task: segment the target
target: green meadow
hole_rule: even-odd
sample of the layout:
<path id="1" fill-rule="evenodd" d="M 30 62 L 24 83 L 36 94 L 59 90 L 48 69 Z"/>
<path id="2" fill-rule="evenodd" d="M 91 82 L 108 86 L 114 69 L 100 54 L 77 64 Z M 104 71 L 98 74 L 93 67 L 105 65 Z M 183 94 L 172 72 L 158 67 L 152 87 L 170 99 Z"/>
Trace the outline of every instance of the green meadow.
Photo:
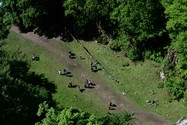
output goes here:
<path id="1" fill-rule="evenodd" d="M 105 115 L 108 111 L 107 103 L 101 99 L 94 89 L 87 90 L 81 93 L 75 88 L 71 89 L 67 88 L 67 83 L 71 81 L 74 84 L 82 86 L 84 80 L 85 82 L 85 77 L 93 75 L 99 82 L 101 78 L 105 82 L 98 83 L 108 87 L 112 93 L 116 91 L 120 93 L 124 92 L 127 93 L 127 98 L 129 102 L 145 111 L 149 111 L 159 115 L 164 119 L 168 120 L 174 123 L 179 119 L 187 114 L 187 109 L 184 105 L 182 99 L 180 102 L 176 101 L 169 102 L 170 98 L 166 94 L 165 88 L 162 89 L 158 88 L 158 85 L 163 82 L 159 76 L 159 72 L 161 68 L 161 64 L 148 60 L 143 61 L 134 63 L 124 56 L 123 52 L 115 52 L 110 49 L 108 45 L 101 45 L 95 42 L 90 42 L 80 41 L 82 45 L 84 45 L 94 57 L 114 78 L 120 81 L 120 84 L 117 83 L 109 77 L 106 73 L 101 70 L 96 73 L 90 73 L 90 62 L 91 60 L 82 47 L 76 41 L 65 43 L 61 41 L 53 39 L 47 44 L 51 46 L 47 50 L 46 47 L 35 43 L 22 37 L 15 33 L 11 32 L 6 42 L 4 48 L 9 51 L 21 51 L 25 56 L 29 63 L 31 67 L 30 71 L 34 71 L 38 74 L 43 74 L 49 81 L 53 82 L 56 86 L 56 93 L 53 94 L 53 98 L 58 102 L 58 106 L 67 107 L 74 107 L 85 111 L 94 113 L 98 115 Z M 58 69 L 62 70 L 65 68 L 70 71 L 72 70 L 73 77 L 65 77 L 58 74 Z M 76 54 L 77 58 L 71 61 L 71 65 L 69 64 L 68 59 L 66 53 L 69 49 Z M 146 100 L 156 100 L 159 105 L 157 106 L 153 106 L 147 105 Z M 32 53 L 34 53 L 41 58 L 39 61 L 31 61 L 31 57 Z M 81 60 L 78 55 L 82 55 L 85 59 Z M 124 66 L 127 62 L 130 66 Z M 80 68 L 81 69 L 85 72 L 81 72 Z"/>

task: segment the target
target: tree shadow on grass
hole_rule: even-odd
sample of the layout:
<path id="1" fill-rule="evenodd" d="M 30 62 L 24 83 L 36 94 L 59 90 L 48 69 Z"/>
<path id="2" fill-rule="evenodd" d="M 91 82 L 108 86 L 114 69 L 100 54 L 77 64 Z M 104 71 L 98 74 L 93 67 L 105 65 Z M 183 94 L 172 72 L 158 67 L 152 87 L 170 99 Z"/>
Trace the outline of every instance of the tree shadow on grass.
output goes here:
<path id="1" fill-rule="evenodd" d="M 43 102 L 47 100 L 49 105 L 54 106 L 56 105 L 56 103 L 52 98 L 52 93 L 56 93 L 56 86 L 45 77 L 44 74 L 37 74 L 34 72 L 29 72 L 30 67 L 27 61 L 16 59 L 9 59 L 8 64 L 7 62 L 9 72 L 6 76 L 5 74 L 4 77 L 1 86 L 2 86 L 6 87 L 6 91 L 1 91 L 8 94 L 7 95 L 0 97 L 1 100 L 6 100 L 0 104 L 0 108 L 3 108 L 2 113 L 0 110 L 1 116 L 0 114 L 0 119 L 2 123 L 9 124 L 22 125 L 26 124 L 28 125 L 32 125 L 39 120 L 41 119 L 36 116 L 38 109 L 38 105 Z M 10 97 L 8 98 L 10 99 L 6 99 L 6 96 Z"/>
<path id="2" fill-rule="evenodd" d="M 14 78 L 12 79 L 18 79 L 25 82 L 25 83 L 30 84 L 34 86 L 39 86 L 37 87 L 45 88 L 48 92 L 49 96 L 53 97 L 51 95 L 51 94 L 56 92 L 56 86 L 45 77 L 44 74 L 37 74 L 34 72 L 29 72 L 30 67 L 28 63 L 25 61 L 20 61 L 14 60 L 9 62 L 10 66 L 10 76 Z"/>
<path id="3" fill-rule="evenodd" d="M 49 79 L 45 78 L 44 74 L 41 74 L 39 75 L 34 72 L 30 72 L 28 73 L 27 73 L 26 77 L 24 79 L 25 82 L 33 85 L 37 85 L 41 87 L 45 87 L 50 93 L 55 93 L 56 91 L 56 86 L 51 82 L 47 80 Z"/>
<path id="4" fill-rule="evenodd" d="M 11 60 L 10 62 L 9 60 L 10 69 L 9 67 L 10 75 L 10 76 L 14 78 L 15 79 L 24 79 L 26 76 L 28 72 L 30 67 L 29 66 L 27 62 L 25 61 Z"/>
<path id="5" fill-rule="evenodd" d="M 37 74 L 34 72 L 29 72 L 30 67 L 28 63 L 25 61 L 20 61 L 14 60 L 9 62 L 10 66 L 10 76 L 16 79 L 19 79 L 29 84 L 35 85 L 39 85 L 38 86 L 46 88 L 50 93 L 55 93 L 56 91 L 56 86 L 45 77 L 44 74 Z"/>

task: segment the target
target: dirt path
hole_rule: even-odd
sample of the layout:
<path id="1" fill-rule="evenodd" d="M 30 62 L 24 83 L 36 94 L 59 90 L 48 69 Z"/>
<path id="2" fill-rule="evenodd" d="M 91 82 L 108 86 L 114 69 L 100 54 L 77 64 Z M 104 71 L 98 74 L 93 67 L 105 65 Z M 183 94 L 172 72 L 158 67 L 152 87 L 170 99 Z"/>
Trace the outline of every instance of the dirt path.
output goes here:
<path id="1" fill-rule="evenodd" d="M 140 109 L 128 102 L 128 100 L 119 92 L 115 92 L 110 88 L 101 84 L 103 85 L 97 85 L 94 90 L 96 91 L 95 93 L 100 97 L 107 103 L 110 101 L 115 102 L 113 103 L 117 104 L 117 110 L 119 111 L 123 111 L 134 112 L 136 118 L 134 124 L 137 125 L 169 125 L 169 123 L 168 122 L 163 120 L 156 115 L 152 113 L 146 112 Z M 63 56 L 67 54 L 61 49 L 59 49 L 49 44 L 49 40 L 48 39 L 44 37 L 40 37 L 32 32 L 26 33 L 27 34 L 20 33 L 17 27 L 12 27 L 11 31 L 17 33 L 26 38 L 31 40 L 33 42 L 40 46 L 44 47 L 47 49 L 57 57 L 61 58 L 61 62 L 66 66 L 70 69 L 69 70 L 73 72 L 73 74 L 75 74 L 79 75 L 78 77 L 85 79 L 89 77 L 95 78 L 94 82 L 97 83 L 106 82 L 100 77 L 98 77 L 86 69 L 82 67 L 80 63 L 78 61 L 74 60 L 70 60 L 65 56 Z"/>

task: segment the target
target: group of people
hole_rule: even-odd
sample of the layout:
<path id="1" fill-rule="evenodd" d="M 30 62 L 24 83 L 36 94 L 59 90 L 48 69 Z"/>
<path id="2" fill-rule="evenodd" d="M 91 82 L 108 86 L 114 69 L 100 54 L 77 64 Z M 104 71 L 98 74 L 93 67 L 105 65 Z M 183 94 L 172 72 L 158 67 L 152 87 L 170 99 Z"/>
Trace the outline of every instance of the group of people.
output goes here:
<path id="1" fill-rule="evenodd" d="M 111 102 L 109 102 L 109 110 L 115 110 L 115 107 L 117 107 L 116 104 L 115 104 Z"/>
<path id="2" fill-rule="evenodd" d="M 93 84 L 90 80 L 86 79 L 85 83 L 82 85 L 86 88 L 90 88 L 94 86 L 96 84 Z M 93 62 L 91 62 L 91 71 L 93 71 L 97 70 L 97 66 L 95 65 L 98 63 L 93 64 Z M 75 54 L 73 53 L 71 53 L 73 52 L 69 50 L 68 52 L 68 56 L 71 60 L 73 58 Z M 62 71 L 58 70 L 60 71 L 58 71 L 60 75 L 61 74 L 67 75 L 67 70 L 66 72 L 65 68 L 63 74 Z M 71 89 L 72 84 L 70 81 L 68 84 L 69 89 L 70 87 Z M 82 55 L 80 55 L 80 59 L 84 59 Z M 78 86 L 79 88 L 80 90 L 80 86 Z"/>
<path id="3" fill-rule="evenodd" d="M 97 64 L 99 63 L 95 62 L 96 63 L 91 62 L 90 67 L 91 65 L 91 71 L 94 72 L 98 71 Z"/>
<path id="4" fill-rule="evenodd" d="M 90 88 L 94 86 L 96 84 L 94 84 L 89 80 L 87 78 L 84 84 L 85 89 L 86 88 Z"/>
<path id="5" fill-rule="evenodd" d="M 84 88 L 91 88 L 96 85 L 93 83 L 88 79 L 87 78 L 84 84 L 83 83 Z M 92 60 L 90 66 L 91 67 L 91 71 L 94 72 L 96 72 L 98 69 L 97 64 L 99 63 L 95 62 L 93 64 Z M 109 104 L 109 110 L 115 110 L 115 106 L 116 108 L 117 106 L 111 102 Z M 68 82 L 68 86 L 67 84 L 68 88 L 72 88 L 73 84 L 72 86 L 72 82 Z M 70 51 L 68 51 L 68 54 L 69 58 L 72 58 L 72 52 Z M 82 90 L 79 85 L 77 87 L 80 92 L 82 92 Z M 85 59 L 81 56 L 83 55 L 80 55 L 80 59 Z"/>
<path id="6" fill-rule="evenodd" d="M 82 85 L 84 85 L 84 88 L 94 88 L 92 87 L 96 85 L 94 84 L 90 81 L 90 80 L 86 79 L 86 82 Z M 82 92 L 82 90 L 79 85 L 74 85 L 74 87 L 72 82 L 68 82 L 67 87 L 70 88 L 74 88 L 75 86 L 79 89 L 78 90 Z"/>
<path id="7" fill-rule="evenodd" d="M 84 84 L 83 83 L 84 88 L 91 88 L 96 85 L 89 80 L 87 78 Z M 67 84 L 68 88 L 72 88 L 73 85 L 72 82 L 68 82 L 68 86 Z M 80 86 L 77 86 L 79 90 L 80 90 Z"/>
<path id="8" fill-rule="evenodd" d="M 150 105 L 158 106 L 156 105 L 158 105 L 156 101 L 154 100 L 147 100 L 146 102 Z"/>
<path id="9" fill-rule="evenodd" d="M 68 57 L 71 59 L 74 59 L 75 58 L 75 54 L 71 51 L 69 49 L 68 53 Z"/>
<path id="10" fill-rule="evenodd" d="M 67 76 L 68 75 L 68 71 L 66 69 L 62 70 L 64 71 L 58 70 L 58 74 L 60 75 L 64 75 Z"/>

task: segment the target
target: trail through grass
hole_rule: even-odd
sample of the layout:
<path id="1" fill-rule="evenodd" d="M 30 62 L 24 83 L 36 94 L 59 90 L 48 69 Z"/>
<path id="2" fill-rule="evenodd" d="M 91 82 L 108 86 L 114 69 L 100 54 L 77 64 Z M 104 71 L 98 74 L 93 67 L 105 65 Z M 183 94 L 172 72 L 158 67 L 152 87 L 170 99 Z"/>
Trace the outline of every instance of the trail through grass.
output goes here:
<path id="1" fill-rule="evenodd" d="M 124 57 L 123 53 L 117 53 L 110 50 L 108 46 L 98 44 L 94 42 L 86 42 L 80 41 L 90 52 L 115 78 L 119 80 L 121 84 L 118 84 L 112 80 L 102 71 L 97 72 L 96 74 L 91 74 L 94 76 L 100 77 L 106 81 L 98 84 L 102 84 L 110 88 L 111 92 L 116 92 L 120 93 L 125 92 L 127 93 L 127 98 L 135 105 L 147 111 L 155 112 L 157 114 L 161 115 L 164 119 L 172 121 L 174 123 L 183 116 L 187 115 L 187 108 L 183 106 L 182 100 L 181 102 L 174 101 L 171 103 L 168 102 L 168 98 L 166 95 L 165 89 L 160 89 L 157 87 L 160 82 L 162 82 L 159 77 L 160 64 L 150 61 L 146 60 L 143 62 L 136 63 L 132 63 L 128 58 Z M 34 62 L 30 61 L 31 67 L 31 71 L 35 71 L 40 74 L 43 74 L 51 81 L 57 86 L 57 93 L 53 95 L 55 100 L 56 99 L 59 104 L 59 106 L 72 107 L 78 108 L 90 112 L 95 113 L 98 115 L 104 115 L 108 112 L 107 103 L 102 100 L 98 96 L 92 89 L 81 93 L 76 89 L 67 89 L 67 84 L 69 81 L 82 86 L 83 80 L 87 75 L 89 78 L 89 74 L 81 74 L 81 72 L 75 72 L 73 77 L 71 78 L 58 75 L 57 70 L 67 68 L 68 70 L 79 67 L 83 68 L 88 73 L 90 69 L 90 60 L 84 51 L 77 42 L 64 43 L 60 41 L 50 40 L 50 44 L 55 48 L 61 49 L 64 51 L 72 50 L 77 56 L 76 61 L 81 64 L 69 68 L 68 65 L 64 65 L 60 62 L 68 60 L 63 58 L 66 55 L 61 55 L 61 53 L 56 52 L 55 56 L 51 49 L 51 51 L 45 48 L 32 43 L 31 41 L 24 39 L 16 34 L 15 33 L 11 33 L 6 41 L 7 41 L 6 49 L 12 51 L 18 48 L 26 54 L 28 60 L 32 60 L 31 59 L 32 52 L 33 53 L 40 57 L 40 61 Z M 157 100 L 159 104 L 157 107 L 151 106 L 146 104 L 146 100 Z M 123 63 L 128 62 L 130 65 L 126 67 L 123 67 Z M 86 59 L 84 60 L 79 59 L 80 54 Z M 59 56 L 62 56 L 60 59 Z M 82 78 L 79 76 L 83 76 Z"/>
<path id="2" fill-rule="evenodd" d="M 97 44 L 94 42 L 87 42 L 81 41 L 81 45 L 82 43 L 102 65 L 117 79 L 121 82 L 121 85 L 116 85 L 115 81 L 112 83 L 110 78 L 103 72 L 98 72 L 103 76 L 105 76 L 106 80 L 110 87 L 111 87 L 121 92 L 127 92 L 128 94 L 128 98 L 142 108 L 148 111 L 151 111 L 156 113 L 160 115 L 164 118 L 170 120 L 174 122 L 181 118 L 182 117 L 186 116 L 187 112 L 187 107 L 185 107 L 182 100 L 179 102 L 174 100 L 171 104 L 169 101 L 170 98 L 167 96 L 165 88 L 164 89 L 160 89 L 158 88 L 158 84 L 164 82 L 160 79 L 159 75 L 161 64 L 152 61 L 146 60 L 142 62 L 132 63 L 128 58 L 124 57 L 123 53 L 115 52 L 110 50 L 108 46 L 104 45 Z M 80 54 L 84 53 L 81 51 L 80 53 L 80 50 L 78 43 L 71 42 L 70 45 L 72 49 Z M 156 107 L 152 106 L 146 104 L 146 100 L 155 100 L 160 104 Z M 130 65 L 126 67 L 123 67 L 124 62 L 128 62 Z M 88 63 L 85 64 L 88 65 Z"/>
<path id="3" fill-rule="evenodd" d="M 91 92 L 92 90 L 81 93 L 75 88 L 70 89 L 67 87 L 67 83 L 72 80 L 73 84 L 78 84 L 82 85 L 81 77 L 80 79 L 75 76 L 71 78 L 62 76 L 63 75 L 59 75 L 57 71 L 60 69 L 62 70 L 65 68 L 69 70 L 66 65 L 61 64 L 61 60 L 57 59 L 58 55 L 56 56 L 49 51 L 42 47 L 32 43 L 30 40 L 23 39 L 23 38 L 14 33 L 11 33 L 8 40 L 6 40 L 7 42 L 6 46 L 4 46 L 7 50 L 14 51 L 21 51 L 27 55 L 26 57 L 29 62 L 31 66 L 31 71 L 34 71 L 39 74 L 43 74 L 52 82 L 57 86 L 57 92 L 58 93 L 54 94 L 54 99 L 56 99 L 60 106 L 68 107 L 72 107 L 84 110 L 85 111 L 95 113 L 101 115 L 105 115 L 108 111 L 107 107 L 104 105 L 106 105 L 101 99 L 96 96 Z M 40 57 L 40 61 L 31 61 L 32 52 L 33 53 Z M 56 41 L 52 41 L 51 45 L 52 44 L 55 44 Z"/>

